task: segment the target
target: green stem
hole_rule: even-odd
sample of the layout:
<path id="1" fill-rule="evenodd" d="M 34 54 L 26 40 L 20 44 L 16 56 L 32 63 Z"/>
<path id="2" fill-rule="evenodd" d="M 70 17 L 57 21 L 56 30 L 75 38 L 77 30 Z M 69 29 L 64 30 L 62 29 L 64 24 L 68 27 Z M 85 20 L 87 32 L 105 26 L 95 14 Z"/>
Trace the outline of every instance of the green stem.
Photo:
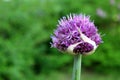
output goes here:
<path id="1" fill-rule="evenodd" d="M 81 76 L 81 62 L 82 58 L 81 60 L 82 56 L 80 53 L 79 55 L 75 55 L 74 58 L 74 62 L 73 71 L 72 80 L 80 80 Z"/>

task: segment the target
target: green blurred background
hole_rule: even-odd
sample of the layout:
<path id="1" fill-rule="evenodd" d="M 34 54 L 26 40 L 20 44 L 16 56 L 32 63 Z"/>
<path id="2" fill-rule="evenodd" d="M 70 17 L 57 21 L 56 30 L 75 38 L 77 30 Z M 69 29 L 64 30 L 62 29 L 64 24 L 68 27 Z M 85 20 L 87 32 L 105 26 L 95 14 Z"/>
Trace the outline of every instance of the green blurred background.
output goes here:
<path id="1" fill-rule="evenodd" d="M 119 77 L 120 69 L 120 15 L 120 0 L 0 0 L 0 80 L 71 80 L 72 70 L 73 60 L 73 56 L 69 55 L 63 54 L 56 49 L 52 48 L 50 48 L 50 44 L 51 40 L 50 37 L 56 27 L 58 19 L 59 19 L 63 16 L 67 15 L 71 13 L 78 13 L 76 14 L 82 13 L 88 15 L 90 15 L 92 20 L 99 29 L 100 34 L 101 33 L 104 43 L 100 45 L 94 54 L 90 56 L 83 56 L 82 65 L 82 80 L 120 80 L 120 75 Z"/>

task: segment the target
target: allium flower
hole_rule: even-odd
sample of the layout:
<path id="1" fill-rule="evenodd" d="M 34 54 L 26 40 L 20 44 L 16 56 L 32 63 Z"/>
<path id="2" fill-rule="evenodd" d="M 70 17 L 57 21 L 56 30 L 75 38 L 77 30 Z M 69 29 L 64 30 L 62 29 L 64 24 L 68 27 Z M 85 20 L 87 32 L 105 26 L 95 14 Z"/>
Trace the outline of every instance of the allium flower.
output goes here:
<path id="1" fill-rule="evenodd" d="M 97 15 L 102 18 L 106 18 L 107 16 L 106 12 L 100 8 L 99 7 L 96 11 Z"/>
<path id="2" fill-rule="evenodd" d="M 115 3 L 115 0 L 110 0 L 110 4 L 113 5 L 115 5 L 116 1 Z"/>
<path id="3" fill-rule="evenodd" d="M 102 41 L 99 33 L 98 32 L 97 28 L 95 27 L 94 22 L 90 21 L 90 18 L 91 17 L 80 14 L 79 15 L 75 14 L 71 15 L 72 14 L 68 15 L 70 16 L 64 17 L 60 20 L 58 22 L 60 23 L 57 25 L 57 29 L 54 31 L 54 35 L 51 36 L 52 40 L 52 44 L 51 42 L 52 47 L 58 48 L 61 51 L 67 51 L 68 53 L 77 54 L 89 54 L 93 53 L 98 46 Z"/>

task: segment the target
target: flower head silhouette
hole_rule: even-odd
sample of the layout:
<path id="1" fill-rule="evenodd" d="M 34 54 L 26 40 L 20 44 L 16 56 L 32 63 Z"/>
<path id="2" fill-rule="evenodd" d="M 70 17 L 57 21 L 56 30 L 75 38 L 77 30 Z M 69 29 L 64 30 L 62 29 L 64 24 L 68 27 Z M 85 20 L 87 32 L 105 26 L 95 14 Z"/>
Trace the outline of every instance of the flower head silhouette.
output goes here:
<path id="1" fill-rule="evenodd" d="M 77 15 L 77 14 L 70 15 L 72 14 L 70 14 L 69 16 L 65 17 L 64 17 L 57 22 L 59 22 L 57 26 L 57 29 L 53 32 L 55 33 L 51 36 L 52 40 L 52 44 L 51 42 L 52 47 L 58 48 L 61 51 L 66 51 L 73 54 L 90 54 L 94 52 L 97 47 L 102 41 L 99 32 L 98 34 L 98 30 L 94 24 L 95 23 L 90 20 L 90 16 L 86 16 L 82 14 Z"/>

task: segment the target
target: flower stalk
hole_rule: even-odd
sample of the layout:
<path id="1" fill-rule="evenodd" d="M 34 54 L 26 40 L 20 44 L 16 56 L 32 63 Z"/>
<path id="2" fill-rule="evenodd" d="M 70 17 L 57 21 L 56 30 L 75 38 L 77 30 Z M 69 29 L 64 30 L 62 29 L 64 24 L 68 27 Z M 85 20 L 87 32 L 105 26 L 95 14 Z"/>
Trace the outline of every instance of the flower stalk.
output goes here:
<path id="1" fill-rule="evenodd" d="M 72 80 L 80 80 L 81 76 L 81 67 L 82 55 L 80 54 L 77 55 L 76 56 L 75 54 L 74 59 L 73 72 L 72 76 Z"/>

